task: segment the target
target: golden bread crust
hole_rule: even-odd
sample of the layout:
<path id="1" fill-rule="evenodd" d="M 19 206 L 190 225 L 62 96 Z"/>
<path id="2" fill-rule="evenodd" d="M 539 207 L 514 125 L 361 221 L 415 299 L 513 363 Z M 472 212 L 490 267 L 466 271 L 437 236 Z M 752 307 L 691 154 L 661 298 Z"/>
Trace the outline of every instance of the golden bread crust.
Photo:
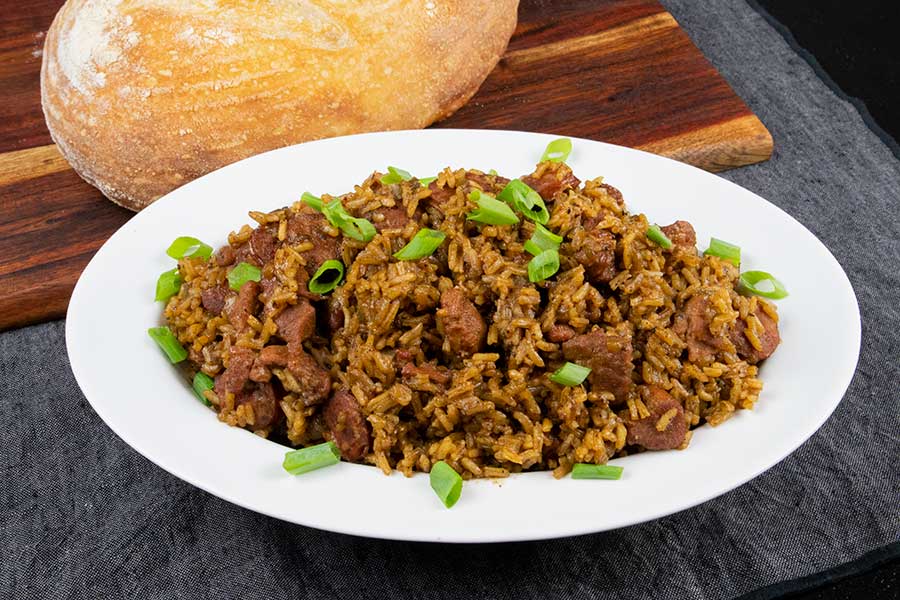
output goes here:
<path id="1" fill-rule="evenodd" d="M 137 211 L 172 189 L 224 165 L 270 149 L 314 139 L 368 131 L 421 128 L 452 113 L 472 96 L 501 56 L 516 25 L 517 0 L 267 0 L 67 0 L 47 33 L 41 76 L 43 109 L 52 137 L 77 172 L 115 202 Z"/>

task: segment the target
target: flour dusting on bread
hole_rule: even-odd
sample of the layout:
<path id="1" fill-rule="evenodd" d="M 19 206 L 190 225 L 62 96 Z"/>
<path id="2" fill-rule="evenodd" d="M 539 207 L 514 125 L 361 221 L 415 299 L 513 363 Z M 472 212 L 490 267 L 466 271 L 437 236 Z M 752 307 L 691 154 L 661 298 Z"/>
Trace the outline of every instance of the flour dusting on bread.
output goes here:
<path id="1" fill-rule="evenodd" d="M 501 56 L 516 24 L 517 0 L 163 0 L 67 0 L 48 31 L 42 67 L 42 104 L 51 135 L 77 172 L 115 201 L 138 210 L 167 192 L 203 174 L 256 153 L 309 140 L 369 131 L 422 128 L 452 113 L 471 97 Z"/>

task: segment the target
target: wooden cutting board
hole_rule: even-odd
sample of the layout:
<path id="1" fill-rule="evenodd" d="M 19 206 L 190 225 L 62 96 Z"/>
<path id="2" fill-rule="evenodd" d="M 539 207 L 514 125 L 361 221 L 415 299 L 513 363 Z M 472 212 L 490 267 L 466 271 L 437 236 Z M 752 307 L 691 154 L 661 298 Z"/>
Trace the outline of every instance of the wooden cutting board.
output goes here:
<path id="1" fill-rule="evenodd" d="M 656 0 L 522 0 L 518 27 L 505 56 L 474 98 L 464 107 L 437 127 L 517 129 L 583 137 L 644 149 L 716 171 L 767 160 L 773 148 L 770 133 L 691 42 L 671 15 Z M 63 0 L 35 0 L 26 3 L 0 0 L 0 281 L 0 330 L 63 316 L 78 275 L 99 246 L 133 214 L 109 202 L 73 172 L 52 143 L 40 109 L 39 73 L 44 35 Z"/>

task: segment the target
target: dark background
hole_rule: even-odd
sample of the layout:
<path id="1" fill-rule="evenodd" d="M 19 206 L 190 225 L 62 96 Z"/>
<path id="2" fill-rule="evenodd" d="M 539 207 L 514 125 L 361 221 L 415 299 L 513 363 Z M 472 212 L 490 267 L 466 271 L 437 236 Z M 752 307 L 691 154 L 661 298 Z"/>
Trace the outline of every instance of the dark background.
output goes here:
<path id="1" fill-rule="evenodd" d="M 765 11 L 791 34 L 799 47 L 807 51 L 838 88 L 860 107 L 864 106 L 880 129 L 894 140 L 893 146 L 896 154 L 896 140 L 900 140 L 900 41 L 900 3 L 896 0 L 751 0 L 751 4 Z"/>
<path id="2" fill-rule="evenodd" d="M 751 0 L 757 9 L 768 14 L 774 24 L 779 25 L 790 41 L 805 52 L 805 58 L 829 78 L 835 89 L 858 107 L 871 128 L 900 156 L 897 141 L 900 137 L 900 2 L 895 0 Z M 866 557 L 854 564 L 827 576 L 837 580 L 825 583 L 814 579 L 750 595 L 747 600 L 770 598 L 798 600 L 854 600 L 861 597 L 870 600 L 895 600 L 900 598 L 900 561 L 895 543 L 893 551 Z M 806 588 L 802 593 L 790 589 Z"/>

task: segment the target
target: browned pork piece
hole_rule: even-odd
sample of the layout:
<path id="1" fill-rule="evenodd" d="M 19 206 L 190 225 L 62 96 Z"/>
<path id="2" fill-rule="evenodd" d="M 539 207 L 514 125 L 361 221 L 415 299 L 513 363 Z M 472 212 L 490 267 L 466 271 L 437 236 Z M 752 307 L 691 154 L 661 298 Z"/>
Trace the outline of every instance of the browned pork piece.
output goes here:
<path id="1" fill-rule="evenodd" d="M 648 450 L 658 450 L 677 449 L 683 445 L 688 429 L 682 405 L 662 388 L 650 386 L 645 389 L 645 404 L 651 415 L 642 419 L 626 420 L 627 432 L 627 444 L 638 445 Z"/>

